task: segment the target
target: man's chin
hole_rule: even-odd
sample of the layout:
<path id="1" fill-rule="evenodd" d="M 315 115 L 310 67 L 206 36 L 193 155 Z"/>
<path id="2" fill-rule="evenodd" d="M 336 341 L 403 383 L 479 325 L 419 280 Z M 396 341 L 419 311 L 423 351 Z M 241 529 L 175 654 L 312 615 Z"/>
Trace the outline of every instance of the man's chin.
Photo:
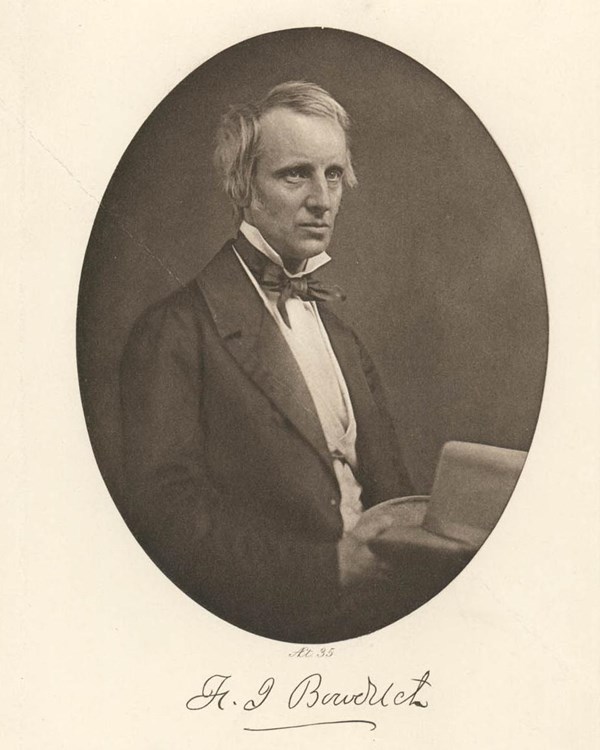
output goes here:
<path id="1" fill-rule="evenodd" d="M 302 259 L 306 260 L 319 254 L 326 251 L 329 246 L 330 238 L 314 238 L 308 239 L 298 244 L 294 249 L 294 256 L 298 259 Z"/>

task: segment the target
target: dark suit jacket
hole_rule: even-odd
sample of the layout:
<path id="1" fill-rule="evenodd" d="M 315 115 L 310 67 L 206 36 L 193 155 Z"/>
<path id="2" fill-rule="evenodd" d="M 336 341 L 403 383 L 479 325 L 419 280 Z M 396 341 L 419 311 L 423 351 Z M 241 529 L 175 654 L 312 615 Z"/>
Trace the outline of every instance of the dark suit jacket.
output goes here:
<path id="1" fill-rule="evenodd" d="M 190 284 L 147 310 L 133 328 L 123 356 L 121 382 L 126 492 L 122 502 L 123 515 L 145 550 L 172 580 L 198 602 L 230 622 L 252 632 L 281 640 L 315 642 L 357 635 L 363 626 L 354 623 L 352 609 L 339 588 L 336 545 L 342 534 L 339 490 L 315 406 L 293 355 L 228 243 Z M 352 330 L 320 303 L 319 310 L 348 386 L 357 422 L 358 478 L 362 485 L 364 507 L 410 492 L 377 374 L 365 350 Z"/>

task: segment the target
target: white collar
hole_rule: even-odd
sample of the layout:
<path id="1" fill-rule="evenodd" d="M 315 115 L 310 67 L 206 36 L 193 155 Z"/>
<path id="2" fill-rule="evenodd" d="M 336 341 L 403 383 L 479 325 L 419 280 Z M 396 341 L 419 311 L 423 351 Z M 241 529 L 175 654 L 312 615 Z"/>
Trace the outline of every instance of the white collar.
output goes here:
<path id="1" fill-rule="evenodd" d="M 308 259 L 304 270 L 294 274 L 287 271 L 282 260 L 280 255 L 270 246 L 261 233 L 256 227 L 243 220 L 240 226 L 239 230 L 254 247 L 283 269 L 287 276 L 291 278 L 298 278 L 313 272 L 330 261 L 331 257 L 325 251 Z"/>

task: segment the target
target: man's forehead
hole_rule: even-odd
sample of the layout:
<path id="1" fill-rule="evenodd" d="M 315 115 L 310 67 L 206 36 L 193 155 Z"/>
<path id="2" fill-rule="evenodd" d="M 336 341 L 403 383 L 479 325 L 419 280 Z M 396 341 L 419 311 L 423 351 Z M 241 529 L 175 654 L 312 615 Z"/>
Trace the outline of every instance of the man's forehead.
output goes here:
<path id="1" fill-rule="evenodd" d="M 336 120 L 323 116 L 302 113 L 286 108 L 277 108 L 266 113 L 260 118 L 261 132 L 260 153 L 268 158 L 315 159 L 330 159 L 334 161 L 345 159 L 346 149 L 346 139 L 344 131 Z"/>

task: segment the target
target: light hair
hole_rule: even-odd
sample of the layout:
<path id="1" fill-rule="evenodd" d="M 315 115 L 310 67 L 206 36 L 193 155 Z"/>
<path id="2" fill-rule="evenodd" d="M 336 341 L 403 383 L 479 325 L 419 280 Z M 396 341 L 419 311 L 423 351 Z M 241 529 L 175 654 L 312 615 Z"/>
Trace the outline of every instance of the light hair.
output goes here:
<path id="1" fill-rule="evenodd" d="M 342 180 L 349 187 L 354 187 L 357 183 L 351 159 L 349 134 L 351 122 L 348 112 L 325 90 L 316 84 L 303 81 L 289 81 L 275 86 L 258 102 L 233 106 L 223 115 L 216 135 L 215 164 L 220 173 L 224 189 L 233 204 L 236 221 L 242 221 L 244 207 L 250 204 L 252 196 L 252 186 L 257 159 L 259 154 L 261 129 L 260 124 L 261 117 L 275 108 L 287 108 L 302 114 L 327 118 L 336 121 L 345 132 L 347 151 L 346 166 Z"/>

